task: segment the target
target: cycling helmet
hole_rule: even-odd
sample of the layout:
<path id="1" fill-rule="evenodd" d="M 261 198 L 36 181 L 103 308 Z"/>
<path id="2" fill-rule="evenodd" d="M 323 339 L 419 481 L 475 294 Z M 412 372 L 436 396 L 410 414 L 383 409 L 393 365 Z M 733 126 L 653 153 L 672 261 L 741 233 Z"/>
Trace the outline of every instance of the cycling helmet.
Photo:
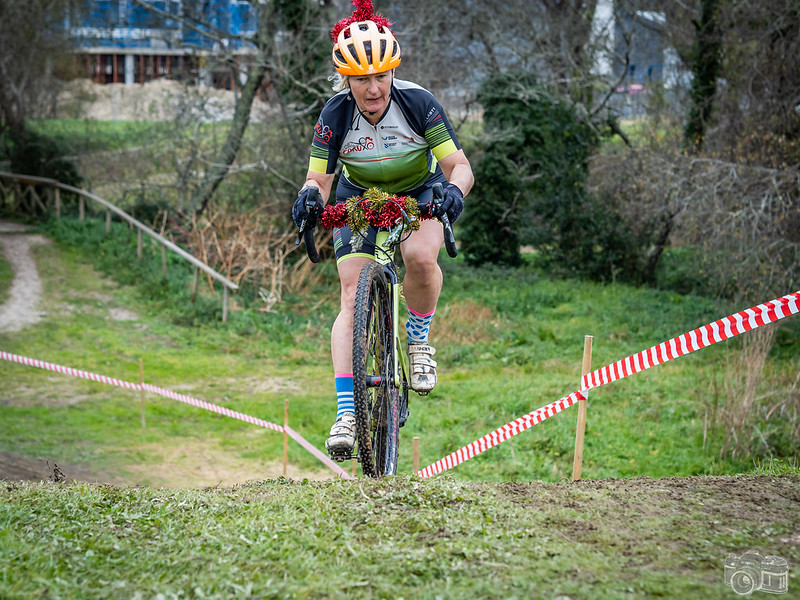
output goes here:
<path id="1" fill-rule="evenodd" d="M 386 25 L 379 25 L 372 20 L 364 20 L 351 23 L 339 31 L 333 49 L 332 55 L 334 66 L 340 75 L 357 76 L 369 75 L 388 71 L 398 66 L 401 61 L 401 55 L 400 48 L 392 33 Z"/>

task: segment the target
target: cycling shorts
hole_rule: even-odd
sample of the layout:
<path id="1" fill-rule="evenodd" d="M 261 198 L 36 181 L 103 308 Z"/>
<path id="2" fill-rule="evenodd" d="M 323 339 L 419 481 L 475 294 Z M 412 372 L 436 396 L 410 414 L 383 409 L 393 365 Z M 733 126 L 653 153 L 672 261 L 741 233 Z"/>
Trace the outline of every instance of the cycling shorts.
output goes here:
<path id="1" fill-rule="evenodd" d="M 335 228 L 333 232 L 333 240 L 336 259 L 338 263 L 343 260 L 356 257 L 375 258 L 375 241 L 379 230 L 371 225 L 364 234 L 359 247 L 353 248 L 353 233 L 349 226 Z M 436 183 L 448 184 L 440 170 L 434 174 L 423 184 L 411 190 L 396 195 L 401 196 L 408 196 L 416 199 L 418 204 L 423 205 L 428 204 L 432 198 L 432 186 Z M 336 200 L 337 204 L 355 196 L 361 196 L 366 190 L 347 179 L 345 175 L 341 173 L 336 190 Z"/>

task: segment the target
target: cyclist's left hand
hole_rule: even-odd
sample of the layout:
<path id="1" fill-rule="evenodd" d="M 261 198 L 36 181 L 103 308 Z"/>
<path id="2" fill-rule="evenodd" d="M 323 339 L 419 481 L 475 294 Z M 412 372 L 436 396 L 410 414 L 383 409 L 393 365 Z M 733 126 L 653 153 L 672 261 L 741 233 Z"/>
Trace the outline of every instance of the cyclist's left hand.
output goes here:
<path id="1" fill-rule="evenodd" d="M 438 211 L 438 217 L 446 213 L 451 223 L 455 222 L 462 212 L 464 207 L 463 194 L 456 185 L 449 183 L 443 190 L 443 199 Z"/>
<path id="2" fill-rule="evenodd" d="M 321 214 L 324 207 L 322 201 L 319 191 L 316 187 L 306 186 L 300 190 L 297 198 L 294 203 L 292 210 L 292 217 L 297 227 L 301 227 L 303 223 L 308 220 L 310 224 L 316 224 L 316 220 L 319 214 Z M 315 201 L 314 210 L 309 214 L 306 205 L 306 201 L 310 198 Z"/>

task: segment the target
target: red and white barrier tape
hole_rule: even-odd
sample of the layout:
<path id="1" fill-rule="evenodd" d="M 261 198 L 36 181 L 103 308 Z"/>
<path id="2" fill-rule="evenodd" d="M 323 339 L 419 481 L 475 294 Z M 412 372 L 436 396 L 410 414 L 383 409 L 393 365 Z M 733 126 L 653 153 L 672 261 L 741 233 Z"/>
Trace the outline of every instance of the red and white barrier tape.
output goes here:
<path id="1" fill-rule="evenodd" d="M 257 418 L 217 405 L 145 383 L 140 387 L 149 392 L 196 407 L 225 416 L 279 432 L 283 432 L 284 428 L 282 426 Z"/>
<path id="2" fill-rule="evenodd" d="M 592 372 L 582 378 L 582 389 L 554 403 L 521 417 L 417 472 L 418 476 L 425 478 L 444 472 L 535 425 L 574 404 L 579 400 L 586 399 L 587 390 L 599 387 L 740 334 L 800 312 L 800 291 L 739 312 L 674 338 Z"/>
<path id="3" fill-rule="evenodd" d="M 279 432 L 284 433 L 284 427 L 252 416 L 168 390 L 146 383 L 133 383 L 93 373 L 22 356 L 0 351 L 0 359 L 43 369 L 128 389 L 135 391 L 146 391 L 199 408 Z M 295 431 L 286 426 L 285 432 L 294 440 L 339 476 L 347 479 L 351 478 L 349 474 Z"/>
<path id="4" fill-rule="evenodd" d="M 800 311 L 800 292 L 796 292 L 771 301 L 739 312 L 679 336 L 591 372 L 582 378 L 582 389 L 587 390 L 599 387 L 663 363 L 733 337 L 755 328 L 777 321 Z"/>
<path id="5" fill-rule="evenodd" d="M 444 472 L 489 449 L 517 435 L 522 432 L 569 407 L 578 401 L 586 398 L 579 390 L 572 394 L 520 417 L 456 451 L 423 469 L 417 472 L 418 476 L 425 478 Z"/>
<path id="6" fill-rule="evenodd" d="M 303 447 L 310 453 L 317 458 L 340 476 L 346 479 L 350 479 L 352 477 L 337 464 L 330 459 L 329 456 L 323 453 L 290 427 L 286 426 L 284 429 L 288 436 L 290 437 Z"/>
<path id="7" fill-rule="evenodd" d="M 132 383 L 81 370 L 76 369 L 55 364 L 8 353 L 0 350 L 0 359 L 6 360 L 14 362 L 81 378 L 138 391 L 141 387 L 140 384 Z"/>

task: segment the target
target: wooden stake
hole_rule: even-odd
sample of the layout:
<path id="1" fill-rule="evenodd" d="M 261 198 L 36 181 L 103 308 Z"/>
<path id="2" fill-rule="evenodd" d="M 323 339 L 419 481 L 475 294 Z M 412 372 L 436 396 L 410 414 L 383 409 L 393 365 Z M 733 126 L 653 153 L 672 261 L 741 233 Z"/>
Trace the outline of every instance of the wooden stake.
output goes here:
<path id="1" fill-rule="evenodd" d="M 140 392 L 141 408 L 141 423 L 143 431 L 146 427 L 145 414 L 145 408 L 144 391 L 143 386 Z M 144 385 L 143 370 L 143 360 L 141 357 L 139 360 L 140 381 L 140 385 Z"/>
<path id="2" fill-rule="evenodd" d="M 284 414 L 284 427 L 283 454 L 283 476 L 287 477 L 288 461 L 288 434 L 286 430 L 289 427 L 288 412 L 289 403 L 288 399 L 285 399 Z"/>
<path id="3" fill-rule="evenodd" d="M 356 466 L 357 460 L 358 459 L 354 458 L 352 460 L 352 465 L 351 474 L 354 479 L 356 475 Z"/>
<path id="4" fill-rule="evenodd" d="M 60 190 L 57 186 L 55 189 L 55 203 L 56 217 L 60 219 L 61 215 L 61 209 Z"/>
<path id="5" fill-rule="evenodd" d="M 195 267 L 194 269 L 192 287 L 191 302 L 195 303 L 198 289 L 198 279 L 199 281 L 198 273 L 199 269 Z"/>
<path id="6" fill-rule="evenodd" d="M 581 478 L 581 472 L 583 453 L 585 426 L 587 411 L 587 399 L 583 399 L 578 402 L 579 407 L 576 434 L 574 459 L 572 481 L 579 481 Z M 585 338 L 582 367 L 581 376 L 581 387 L 584 376 L 590 372 L 591 368 L 592 343 L 593 336 L 586 335 Z"/>
<path id="7" fill-rule="evenodd" d="M 419 450 L 420 446 L 419 437 L 415 436 L 413 439 L 413 473 L 416 474 L 419 472 Z"/>

